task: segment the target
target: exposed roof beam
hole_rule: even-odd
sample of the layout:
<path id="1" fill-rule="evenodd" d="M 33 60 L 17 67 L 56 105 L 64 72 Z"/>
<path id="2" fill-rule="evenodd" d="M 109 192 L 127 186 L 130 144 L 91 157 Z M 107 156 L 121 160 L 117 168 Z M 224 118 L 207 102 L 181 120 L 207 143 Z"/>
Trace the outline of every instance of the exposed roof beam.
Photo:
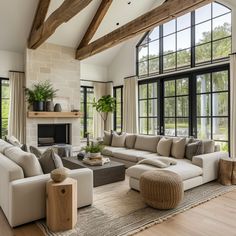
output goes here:
<path id="1" fill-rule="evenodd" d="M 87 45 L 77 50 L 76 55 L 76 59 L 82 60 L 105 50 L 114 46 L 135 36 L 148 31 L 158 25 L 160 25 L 170 20 L 193 10 L 199 7 L 207 4 L 213 1 L 211 0 L 168 0 L 161 5 L 145 14 L 141 16 L 119 28 Z"/>
<path id="2" fill-rule="evenodd" d="M 32 33 L 36 31 L 37 31 L 44 22 L 46 17 L 51 0 L 39 0 L 38 6 L 35 14 L 34 20 L 32 26 L 30 35 L 34 34 Z"/>
<path id="3" fill-rule="evenodd" d="M 89 44 L 89 43 L 93 37 L 100 25 L 109 8 L 113 1 L 114 0 L 102 0 L 102 1 L 97 11 L 88 28 L 85 34 L 78 47 L 78 49 L 79 49 Z"/>
<path id="4" fill-rule="evenodd" d="M 92 0 L 64 0 L 64 1 L 58 9 L 56 9 L 40 27 L 30 35 L 28 43 L 28 47 L 32 49 L 36 49 L 38 47 L 48 39 L 62 23 L 69 21 L 70 19 L 76 15 L 88 5 Z"/>

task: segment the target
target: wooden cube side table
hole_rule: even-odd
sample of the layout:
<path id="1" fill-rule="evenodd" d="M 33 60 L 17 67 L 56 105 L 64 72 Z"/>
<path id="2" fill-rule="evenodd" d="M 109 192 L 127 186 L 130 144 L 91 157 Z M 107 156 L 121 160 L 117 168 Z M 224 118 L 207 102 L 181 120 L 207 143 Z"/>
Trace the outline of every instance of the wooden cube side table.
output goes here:
<path id="1" fill-rule="evenodd" d="M 221 158 L 219 164 L 219 174 L 218 181 L 223 185 L 235 185 L 236 183 L 236 158 Z"/>
<path id="2" fill-rule="evenodd" d="M 66 178 L 63 182 L 57 183 L 53 182 L 52 180 L 48 181 L 46 188 L 47 193 L 46 208 L 46 219 L 49 229 L 55 232 L 68 230 L 73 229 L 77 221 L 77 181 L 71 178 Z"/>

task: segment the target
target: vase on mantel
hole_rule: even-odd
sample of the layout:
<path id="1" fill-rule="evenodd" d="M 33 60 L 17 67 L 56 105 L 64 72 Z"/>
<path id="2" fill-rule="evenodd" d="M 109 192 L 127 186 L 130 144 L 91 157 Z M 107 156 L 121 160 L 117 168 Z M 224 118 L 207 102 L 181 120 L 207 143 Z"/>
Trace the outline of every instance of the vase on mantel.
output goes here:
<path id="1" fill-rule="evenodd" d="M 56 103 L 54 107 L 54 112 L 61 112 L 62 110 L 61 105 L 58 103 Z"/>
<path id="2" fill-rule="evenodd" d="M 53 112 L 54 110 L 54 105 L 53 101 L 46 101 L 45 106 L 46 109 L 45 110 L 49 112 Z"/>
<path id="3" fill-rule="evenodd" d="M 44 111 L 44 102 L 42 101 L 34 101 L 33 104 L 33 111 Z"/>

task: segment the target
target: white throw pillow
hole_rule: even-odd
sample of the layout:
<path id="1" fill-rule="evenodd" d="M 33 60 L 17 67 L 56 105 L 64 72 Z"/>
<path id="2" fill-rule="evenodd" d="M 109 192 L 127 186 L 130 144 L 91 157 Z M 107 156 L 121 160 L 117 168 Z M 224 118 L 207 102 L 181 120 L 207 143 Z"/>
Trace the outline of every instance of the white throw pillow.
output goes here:
<path id="1" fill-rule="evenodd" d="M 25 152 L 23 151 L 18 147 L 11 147 L 4 150 L 4 155 L 6 156 L 21 167 L 23 170 L 25 178 L 26 177 L 30 177 L 40 175 L 44 174 L 43 173 L 42 169 L 38 160 L 34 154 Z"/>
<path id="2" fill-rule="evenodd" d="M 158 143 L 157 146 L 157 154 L 161 156 L 165 156 L 168 157 L 170 156 L 172 141 L 172 139 L 168 138 L 162 137 Z"/>
<path id="3" fill-rule="evenodd" d="M 16 137 L 12 136 L 6 136 L 8 142 L 13 145 L 17 147 L 21 147 L 22 145 L 18 139 Z"/>
<path id="4" fill-rule="evenodd" d="M 183 159 L 185 154 L 186 140 L 186 138 L 181 138 L 177 139 L 173 139 L 173 141 L 171 149 L 171 156 L 177 159 Z"/>
<path id="5" fill-rule="evenodd" d="M 126 133 L 122 133 L 121 135 L 116 134 L 118 133 L 113 132 L 112 141 L 111 146 L 116 147 L 125 147 L 125 142 L 127 133 L 126 135 Z"/>

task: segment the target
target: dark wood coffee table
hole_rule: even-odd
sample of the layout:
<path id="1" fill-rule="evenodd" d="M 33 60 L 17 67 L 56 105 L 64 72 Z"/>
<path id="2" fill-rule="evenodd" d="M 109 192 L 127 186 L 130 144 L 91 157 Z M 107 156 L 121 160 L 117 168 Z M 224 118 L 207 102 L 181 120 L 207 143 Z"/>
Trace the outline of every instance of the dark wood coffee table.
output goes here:
<path id="1" fill-rule="evenodd" d="M 63 163 L 65 167 L 70 169 L 87 168 L 91 169 L 93 172 L 94 187 L 97 187 L 103 185 L 120 181 L 123 181 L 125 178 L 125 165 L 121 163 L 113 161 L 110 161 L 110 163 L 107 163 L 102 166 L 93 166 L 85 164 L 80 160 L 76 157 L 64 157 L 66 158 L 62 158 Z"/>

